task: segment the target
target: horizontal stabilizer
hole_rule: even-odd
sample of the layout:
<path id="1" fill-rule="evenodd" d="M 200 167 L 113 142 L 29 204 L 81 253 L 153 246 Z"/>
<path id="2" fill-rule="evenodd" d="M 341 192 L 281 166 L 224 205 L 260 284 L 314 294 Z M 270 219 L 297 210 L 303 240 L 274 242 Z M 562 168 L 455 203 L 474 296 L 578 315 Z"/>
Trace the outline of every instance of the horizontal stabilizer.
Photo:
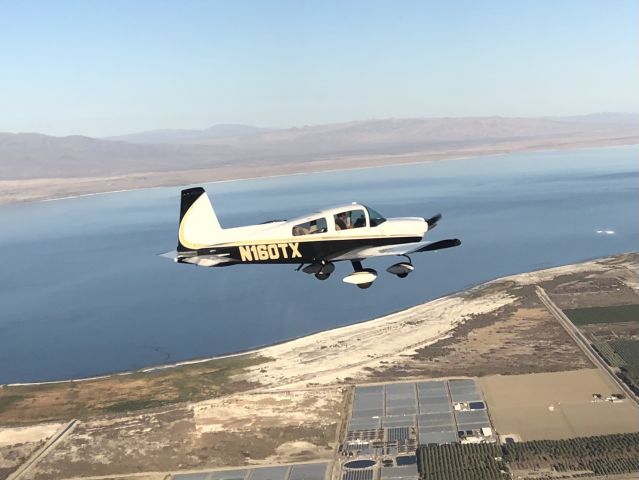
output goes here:
<path id="1" fill-rule="evenodd" d="M 172 250 L 161 254 L 158 254 L 158 256 L 172 260 L 176 262 L 179 254 L 178 253 L 176 250 Z"/>
<path id="2" fill-rule="evenodd" d="M 198 255 L 191 252 L 169 251 L 169 252 L 158 254 L 158 256 L 172 260 L 177 263 L 187 263 L 204 267 L 225 266 L 234 264 L 238 262 L 225 255 Z"/>

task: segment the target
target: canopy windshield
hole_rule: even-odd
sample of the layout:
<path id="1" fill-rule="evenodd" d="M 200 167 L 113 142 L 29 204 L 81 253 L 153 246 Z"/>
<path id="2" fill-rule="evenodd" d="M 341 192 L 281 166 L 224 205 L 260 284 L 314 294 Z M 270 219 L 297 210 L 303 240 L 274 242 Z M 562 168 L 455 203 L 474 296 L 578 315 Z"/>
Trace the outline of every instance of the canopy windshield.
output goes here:
<path id="1" fill-rule="evenodd" d="M 369 207 L 366 207 L 367 210 L 369 215 L 370 223 L 370 227 L 374 227 L 379 225 L 385 222 L 387 220 L 380 213 L 373 209 Z"/>

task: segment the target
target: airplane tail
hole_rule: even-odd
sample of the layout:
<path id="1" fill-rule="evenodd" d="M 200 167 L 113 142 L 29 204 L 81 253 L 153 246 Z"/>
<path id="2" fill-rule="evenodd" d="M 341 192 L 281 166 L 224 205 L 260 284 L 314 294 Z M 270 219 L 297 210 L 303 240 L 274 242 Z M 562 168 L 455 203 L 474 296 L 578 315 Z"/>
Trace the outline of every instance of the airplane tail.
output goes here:
<path id="1" fill-rule="evenodd" d="M 208 246 L 214 244 L 222 229 L 210 201 L 208 196 L 202 186 L 193 188 L 182 190 L 181 194 L 180 217 L 178 233 L 178 244 L 177 251 L 182 252 L 200 249 Z"/>

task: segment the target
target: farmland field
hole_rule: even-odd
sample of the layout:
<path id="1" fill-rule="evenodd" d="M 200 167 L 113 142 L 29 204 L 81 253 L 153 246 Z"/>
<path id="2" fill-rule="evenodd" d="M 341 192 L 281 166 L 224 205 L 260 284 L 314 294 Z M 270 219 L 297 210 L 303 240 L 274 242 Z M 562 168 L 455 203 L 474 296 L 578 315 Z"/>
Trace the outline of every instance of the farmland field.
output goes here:
<path id="1" fill-rule="evenodd" d="M 610 342 L 604 342 L 598 342 L 593 344 L 593 346 L 597 352 L 610 366 L 615 367 L 622 367 L 627 365 L 627 363 L 610 344 Z"/>
<path id="2" fill-rule="evenodd" d="M 619 368 L 619 377 L 632 388 L 635 392 L 639 392 L 639 340 L 625 339 L 619 339 L 607 341 L 596 342 L 592 345 L 598 353 L 610 366 Z"/>
<path id="3" fill-rule="evenodd" d="M 608 343 L 614 350 L 623 360 L 627 365 L 635 365 L 639 368 L 639 340 L 616 340 L 608 342 Z"/>
<path id="4" fill-rule="evenodd" d="M 620 376 L 635 392 L 639 392 L 639 340 L 613 340 L 615 341 L 606 342 L 623 361 L 623 365 L 620 365 L 621 371 Z"/>
<path id="5" fill-rule="evenodd" d="M 626 305 L 602 307 L 579 308 L 573 309 L 565 309 L 564 312 L 575 325 L 583 325 L 601 323 L 636 322 L 639 322 L 639 304 L 633 304 L 631 305 Z"/>
<path id="6" fill-rule="evenodd" d="M 616 385 L 604 373 L 597 369 L 582 369 L 577 371 L 504 376 L 494 375 L 480 378 L 479 382 L 489 409 L 494 426 L 500 435 L 518 434 L 523 441 L 572 438 L 615 433 L 630 433 L 639 431 L 639 410 L 629 401 L 618 403 L 592 401 L 592 394 L 597 393 L 606 397 L 613 393 L 621 393 Z"/>

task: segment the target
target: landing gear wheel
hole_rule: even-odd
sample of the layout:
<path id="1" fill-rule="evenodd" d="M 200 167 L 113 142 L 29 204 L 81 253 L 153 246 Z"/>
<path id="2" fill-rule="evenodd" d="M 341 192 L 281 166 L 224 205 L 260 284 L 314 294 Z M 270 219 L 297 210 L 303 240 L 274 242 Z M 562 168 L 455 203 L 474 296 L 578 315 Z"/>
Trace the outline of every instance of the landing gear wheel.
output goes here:
<path id="1" fill-rule="evenodd" d="M 393 265 L 387 268 L 386 271 L 400 278 L 404 278 L 408 276 L 414 270 L 414 266 L 410 263 L 410 258 L 406 257 L 409 261 L 409 262 L 400 262 Z"/>
<path id="2" fill-rule="evenodd" d="M 361 262 L 357 260 L 352 260 L 351 262 L 353 266 L 354 272 L 347 276 L 343 278 L 343 282 L 355 285 L 361 289 L 366 289 L 370 287 L 377 278 L 377 274 L 376 270 L 369 268 L 363 268 Z"/>
<path id="3" fill-rule="evenodd" d="M 324 275 L 329 275 L 333 272 L 335 271 L 335 266 L 333 263 L 329 262 L 324 264 L 318 273 Z"/>
<path id="4" fill-rule="evenodd" d="M 331 262 L 320 261 L 322 262 L 315 262 L 303 268 L 302 270 L 304 273 L 311 274 L 315 275 L 317 279 L 323 280 L 327 279 L 330 275 L 335 269 L 335 265 Z"/>

